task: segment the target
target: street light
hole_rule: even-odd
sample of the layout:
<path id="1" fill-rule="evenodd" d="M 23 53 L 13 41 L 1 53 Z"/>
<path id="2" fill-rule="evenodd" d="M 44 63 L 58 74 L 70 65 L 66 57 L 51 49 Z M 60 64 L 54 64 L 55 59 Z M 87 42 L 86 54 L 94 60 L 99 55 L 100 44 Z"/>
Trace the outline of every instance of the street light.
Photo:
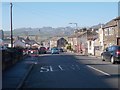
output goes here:
<path id="1" fill-rule="evenodd" d="M 78 24 L 76 23 L 68 23 L 71 24 L 75 24 L 77 30 Z"/>
<path id="2" fill-rule="evenodd" d="M 10 4 L 10 18 L 11 22 L 10 20 L 11 26 L 11 48 L 13 48 L 13 37 L 12 24 L 12 6 L 13 6 L 11 2 Z"/>
<path id="3" fill-rule="evenodd" d="M 75 36 L 77 41 L 76 40 L 77 47 L 78 45 L 78 40 L 77 35 L 74 31 Z M 77 23 L 76 23 L 68 23 L 71 24 L 75 24 L 76 28 L 77 31 L 78 25 Z"/>

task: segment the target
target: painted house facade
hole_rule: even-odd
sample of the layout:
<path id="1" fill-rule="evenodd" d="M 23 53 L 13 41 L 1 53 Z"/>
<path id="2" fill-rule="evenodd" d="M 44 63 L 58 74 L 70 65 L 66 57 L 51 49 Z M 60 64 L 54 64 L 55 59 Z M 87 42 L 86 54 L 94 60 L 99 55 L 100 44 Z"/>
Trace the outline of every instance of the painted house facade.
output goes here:
<path id="1" fill-rule="evenodd" d="M 96 43 L 98 42 L 97 38 L 98 40 L 98 33 L 97 32 L 92 30 L 93 31 L 90 30 L 88 31 L 87 32 L 87 38 L 88 50 L 88 54 L 95 55 L 95 49 L 97 49 L 98 45 Z"/>
<path id="2" fill-rule="evenodd" d="M 57 43 L 58 37 L 54 37 L 50 39 L 50 48 L 57 47 Z"/>

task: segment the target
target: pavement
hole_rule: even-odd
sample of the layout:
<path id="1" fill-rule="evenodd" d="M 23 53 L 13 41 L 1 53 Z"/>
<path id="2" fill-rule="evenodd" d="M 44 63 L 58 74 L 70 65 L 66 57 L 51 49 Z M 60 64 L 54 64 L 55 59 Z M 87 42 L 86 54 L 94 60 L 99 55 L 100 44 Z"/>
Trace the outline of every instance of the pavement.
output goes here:
<path id="1" fill-rule="evenodd" d="M 2 72 L 2 89 L 14 88 L 18 88 L 21 87 L 22 83 L 27 76 L 30 71 L 32 68 L 34 64 L 35 63 L 27 63 L 27 61 L 31 61 L 35 59 L 30 57 L 29 57 L 25 57 L 27 58 L 24 58 L 18 62 L 16 64 L 5 71 Z"/>
<path id="2" fill-rule="evenodd" d="M 98 58 L 99 59 L 101 59 L 101 56 L 97 56 L 91 55 L 85 55 L 80 53 L 68 52 L 66 52 L 70 54 L 71 53 L 77 55 L 85 56 Z"/>

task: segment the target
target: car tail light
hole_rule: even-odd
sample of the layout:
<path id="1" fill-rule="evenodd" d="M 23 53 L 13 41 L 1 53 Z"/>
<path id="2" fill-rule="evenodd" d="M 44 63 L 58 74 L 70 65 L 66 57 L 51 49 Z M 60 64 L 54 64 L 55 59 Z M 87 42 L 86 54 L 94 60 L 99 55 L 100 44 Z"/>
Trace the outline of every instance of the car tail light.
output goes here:
<path id="1" fill-rule="evenodd" d="M 32 49 L 31 52 L 32 53 L 33 53 Z"/>
<path id="2" fill-rule="evenodd" d="M 118 54 L 116 55 L 120 55 L 120 50 L 115 52 Z"/>

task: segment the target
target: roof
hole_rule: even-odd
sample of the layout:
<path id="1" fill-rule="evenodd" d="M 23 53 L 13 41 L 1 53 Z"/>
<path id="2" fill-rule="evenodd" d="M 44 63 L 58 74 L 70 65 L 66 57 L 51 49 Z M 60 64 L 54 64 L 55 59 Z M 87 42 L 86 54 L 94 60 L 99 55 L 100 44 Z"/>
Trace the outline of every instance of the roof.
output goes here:
<path id="1" fill-rule="evenodd" d="M 98 33 L 94 31 L 89 31 L 88 29 L 88 31 L 80 33 L 73 35 L 70 37 L 68 38 L 79 38 L 86 34 L 87 34 L 87 39 L 90 40 L 94 40 L 98 38 Z"/>
<path id="2" fill-rule="evenodd" d="M 19 39 L 22 43 L 24 39 L 24 42 L 27 44 L 33 45 L 31 44 L 36 44 L 40 45 L 34 40 L 30 40 L 28 36 L 25 40 L 23 37 L 19 37 L 18 35 L 17 39 L 18 37 L 18 41 Z"/>
<path id="3" fill-rule="evenodd" d="M 51 41 L 56 41 L 60 39 L 60 37 L 54 37 L 49 40 Z"/>
<path id="4" fill-rule="evenodd" d="M 34 40 L 25 40 L 25 43 L 28 44 L 32 45 L 33 44 L 38 44 L 39 45 L 39 43 L 38 43 Z"/>
<path id="5" fill-rule="evenodd" d="M 116 20 L 119 20 L 120 18 L 120 17 L 116 17 L 118 18 L 113 19 L 105 24 L 103 27 L 103 29 L 106 28 L 113 27 L 117 26 Z"/>
<path id="6" fill-rule="evenodd" d="M 80 32 L 78 33 L 77 33 L 68 37 L 69 38 L 76 38 L 80 37 L 87 32 Z"/>
<path id="7" fill-rule="evenodd" d="M 94 31 L 90 32 L 92 31 L 88 31 L 87 34 L 87 39 L 90 40 L 96 40 L 98 37 L 98 33 Z"/>
<path id="8" fill-rule="evenodd" d="M 119 16 L 113 20 L 117 21 L 115 20 L 120 20 L 120 16 Z"/>

